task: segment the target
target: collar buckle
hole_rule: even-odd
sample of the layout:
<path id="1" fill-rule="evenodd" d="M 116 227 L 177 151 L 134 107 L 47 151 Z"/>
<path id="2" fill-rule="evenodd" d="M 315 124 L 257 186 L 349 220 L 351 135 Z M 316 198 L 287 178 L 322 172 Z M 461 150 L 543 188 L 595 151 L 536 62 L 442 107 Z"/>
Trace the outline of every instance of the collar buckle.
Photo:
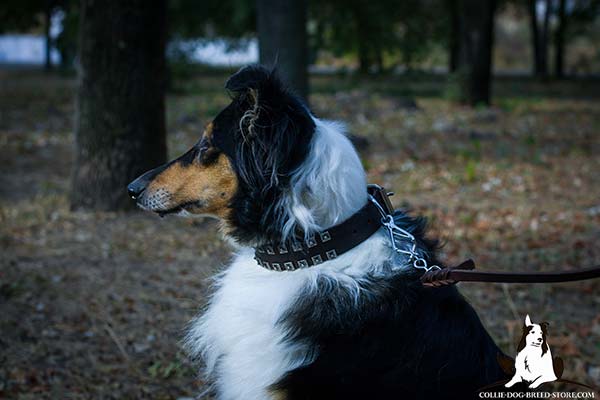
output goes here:
<path id="1" fill-rule="evenodd" d="M 386 189 L 376 184 L 369 184 L 367 187 L 368 192 L 375 200 L 381 207 L 386 215 L 393 215 L 394 211 L 395 211 L 390 201 L 389 197 L 393 195 L 393 192 L 387 192 Z"/>

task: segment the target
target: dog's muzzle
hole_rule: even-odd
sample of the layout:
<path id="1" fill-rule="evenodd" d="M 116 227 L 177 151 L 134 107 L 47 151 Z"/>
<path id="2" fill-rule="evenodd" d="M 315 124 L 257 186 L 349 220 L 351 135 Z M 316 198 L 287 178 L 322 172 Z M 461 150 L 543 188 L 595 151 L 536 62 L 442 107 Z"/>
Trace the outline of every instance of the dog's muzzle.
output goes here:
<path id="1" fill-rule="evenodd" d="M 129 195 L 132 199 L 136 200 L 137 204 L 143 208 L 148 208 L 149 206 L 147 196 L 145 192 L 148 186 L 152 180 L 168 167 L 172 163 L 167 163 L 167 164 L 160 166 L 145 173 L 140 176 L 127 185 L 127 190 Z"/>

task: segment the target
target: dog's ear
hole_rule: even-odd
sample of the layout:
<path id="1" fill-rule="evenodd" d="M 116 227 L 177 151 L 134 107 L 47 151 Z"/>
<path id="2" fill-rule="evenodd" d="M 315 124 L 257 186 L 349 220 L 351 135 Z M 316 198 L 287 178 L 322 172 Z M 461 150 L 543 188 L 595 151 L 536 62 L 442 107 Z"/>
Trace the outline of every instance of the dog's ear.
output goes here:
<path id="1" fill-rule="evenodd" d="M 530 317 L 527 313 L 525 320 L 525 326 L 531 326 L 533 325 L 531 321 Z"/>
<path id="2" fill-rule="evenodd" d="M 289 91 L 278 77 L 276 71 L 259 65 L 243 67 L 227 81 L 226 88 L 235 96 L 234 100 L 240 116 L 238 123 L 242 146 L 238 147 L 239 170 L 242 180 L 251 186 L 260 189 L 277 184 L 280 178 L 287 177 L 304 159 L 315 128 L 315 124 L 308 109 L 299 98 Z"/>
<path id="3" fill-rule="evenodd" d="M 237 98 L 239 106 L 244 112 L 239 122 L 239 126 L 244 140 L 252 140 L 256 135 L 256 123 L 260 115 L 261 109 L 265 109 L 265 100 L 275 95 L 274 92 L 276 88 L 284 89 L 275 75 L 275 71 L 266 68 L 258 65 L 253 66 L 247 66 L 242 68 L 228 79 L 224 87 L 229 91 Z M 263 108 L 259 103 L 263 102 Z"/>
<path id="4" fill-rule="evenodd" d="M 275 71 L 259 65 L 252 65 L 243 67 L 228 79 L 225 85 L 226 89 L 236 94 L 241 94 L 246 91 L 253 89 L 256 90 L 262 87 L 267 82 L 274 77 Z"/>

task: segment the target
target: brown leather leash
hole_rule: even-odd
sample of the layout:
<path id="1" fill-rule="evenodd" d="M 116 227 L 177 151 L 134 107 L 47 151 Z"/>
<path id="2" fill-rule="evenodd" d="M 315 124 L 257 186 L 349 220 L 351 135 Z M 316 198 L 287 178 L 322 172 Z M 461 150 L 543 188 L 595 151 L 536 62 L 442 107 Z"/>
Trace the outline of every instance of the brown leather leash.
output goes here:
<path id="1" fill-rule="evenodd" d="M 466 282 L 512 283 L 551 283 L 576 281 L 600 278 L 600 266 L 595 266 L 591 268 L 568 271 L 526 273 L 513 273 L 494 271 L 485 272 L 475 271 L 475 264 L 473 260 L 469 259 L 458 265 L 453 267 L 447 267 L 439 269 L 430 269 L 421 276 L 421 281 L 424 286 L 435 287 L 440 287 L 457 283 L 461 281 Z"/>

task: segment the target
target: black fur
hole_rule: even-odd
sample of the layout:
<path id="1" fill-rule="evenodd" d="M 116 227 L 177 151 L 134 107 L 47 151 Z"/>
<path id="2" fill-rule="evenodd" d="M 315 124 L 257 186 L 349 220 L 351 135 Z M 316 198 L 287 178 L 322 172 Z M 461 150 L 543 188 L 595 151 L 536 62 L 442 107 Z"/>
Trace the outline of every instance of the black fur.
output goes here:
<path id="1" fill-rule="evenodd" d="M 418 271 L 412 270 L 406 273 L 364 277 L 360 282 L 360 294 L 357 298 L 349 288 L 325 277 L 319 278 L 317 285 L 300 294 L 288 313 L 279 322 L 287 332 L 287 341 L 309 343 L 317 355 L 315 361 L 304 367 L 291 371 L 271 388 L 282 391 L 287 400 L 324 399 L 438 399 L 473 398 L 477 389 L 506 377 L 497 361 L 500 351 L 486 332 L 475 312 L 454 287 L 425 288 L 420 284 Z M 232 229 L 229 233 L 242 244 L 254 246 L 270 242 L 279 242 L 286 216 L 280 202 L 289 188 L 290 177 L 306 158 L 315 129 L 315 125 L 306 106 L 283 86 L 273 71 L 257 66 L 244 68 L 230 78 L 225 87 L 233 93 L 232 103 L 213 120 L 212 134 L 196 145 L 196 153 L 183 156 L 183 163 L 199 154 L 203 163 L 213 162 L 221 151 L 231 160 L 239 181 L 238 190 L 230 204 L 232 211 L 227 220 Z M 399 212 L 394 217 L 396 224 L 414 235 L 420 248 L 425 249 L 428 262 L 438 264 L 435 254 L 437 243 L 425 237 L 425 220 Z"/>
<path id="2" fill-rule="evenodd" d="M 542 339 L 543 339 L 541 348 L 542 350 L 542 356 L 548 351 L 549 347 L 547 343 L 547 338 L 548 324 L 547 322 L 543 322 L 539 324 L 541 328 L 542 332 Z M 517 352 L 519 352 L 525 348 L 527 344 L 526 342 L 526 338 L 529 333 L 533 327 L 529 326 L 523 325 L 522 332 L 522 336 L 519 343 L 517 348 Z"/>
<path id="3" fill-rule="evenodd" d="M 232 213 L 228 221 L 233 229 L 230 234 L 241 243 L 254 245 L 278 240 L 281 236 L 281 228 L 286 221 L 278 202 L 288 188 L 291 174 L 306 157 L 315 128 L 315 125 L 306 106 L 283 85 L 276 75 L 275 71 L 258 66 L 250 66 L 242 69 L 228 80 L 226 87 L 233 95 L 232 103 L 216 117 L 213 123 L 213 144 L 230 158 L 239 180 L 239 187 L 232 204 Z M 243 118 L 250 110 L 251 116 Z"/>
<path id="4" fill-rule="evenodd" d="M 524 349 L 527 345 L 526 338 L 530 331 L 530 330 L 534 327 L 530 326 L 523 325 L 522 332 L 522 336 L 519 343 L 517 347 L 517 353 Z"/>
<path id="5" fill-rule="evenodd" d="M 454 287 L 436 288 L 424 288 L 418 280 L 418 273 L 415 271 L 390 277 L 367 276 L 361 284 L 361 293 L 358 304 L 348 288 L 322 278 L 318 285 L 319 289 L 299 296 L 297 303 L 281 321 L 289 333 L 287 340 L 308 342 L 318 349 L 318 356 L 315 362 L 287 374 L 273 389 L 283 390 L 288 400 L 313 399 L 386 399 L 395 398 L 418 399 L 461 399 L 474 398 L 477 390 L 488 384 L 507 378 L 497 361 L 497 357 L 501 352 L 485 330 L 475 312 Z M 412 232 L 419 241 L 427 246 L 430 263 L 435 259 L 433 244 L 424 238 L 423 219 L 415 220 L 402 213 L 396 213 L 396 224 Z"/>
<path id="6" fill-rule="evenodd" d="M 542 356 L 548 351 L 549 347 L 547 343 L 547 337 L 548 325 L 550 325 L 546 322 L 545 322 L 540 323 L 540 324 L 542 331 L 542 336 L 543 340 L 542 345 Z"/>
<path id="7" fill-rule="evenodd" d="M 296 303 L 280 322 L 288 332 L 287 341 L 310 343 L 319 353 L 314 363 L 290 372 L 274 386 L 273 390 L 282 390 L 289 400 L 304 399 L 473 398 L 476 390 L 490 383 L 506 378 L 497 361 L 497 355 L 501 353 L 481 324 L 475 312 L 453 286 L 440 289 L 423 288 L 415 272 L 392 277 L 366 277 L 361 283 L 361 294 L 357 302 L 348 288 L 323 277 L 318 283 L 318 288 L 300 295 Z M 278 205 L 289 184 L 290 175 L 306 157 L 315 127 L 307 108 L 283 87 L 272 71 L 259 67 L 246 67 L 231 78 L 225 87 L 234 93 L 233 103 L 214 120 L 213 144 L 229 156 L 240 179 L 240 188 L 233 201 L 230 224 L 234 227 L 233 236 L 245 243 L 278 242 L 281 237 L 280 228 L 284 218 Z M 412 233 L 421 248 L 426 249 L 429 263 L 437 263 L 435 253 L 437 242 L 425 238 L 425 219 L 413 218 L 399 211 L 395 216 L 396 224 Z M 249 109 L 259 113 L 253 123 L 238 123 Z"/>

